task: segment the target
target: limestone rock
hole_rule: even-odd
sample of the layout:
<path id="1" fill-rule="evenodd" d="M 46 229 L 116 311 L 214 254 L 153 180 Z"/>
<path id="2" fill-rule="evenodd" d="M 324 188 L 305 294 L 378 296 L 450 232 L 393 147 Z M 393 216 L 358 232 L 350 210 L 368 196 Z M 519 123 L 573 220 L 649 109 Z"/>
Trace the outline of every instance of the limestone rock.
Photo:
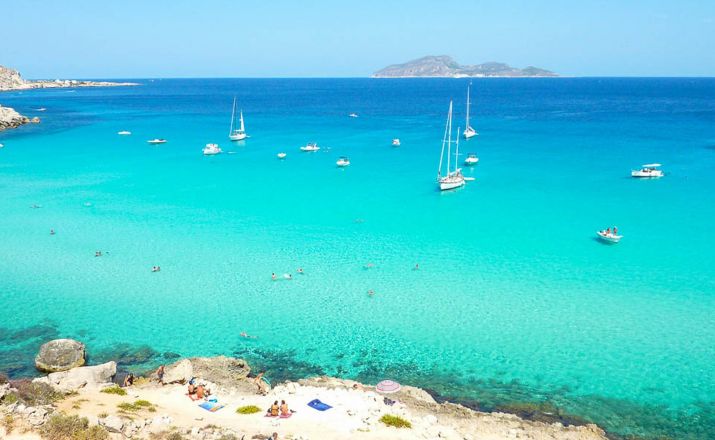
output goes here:
<path id="1" fill-rule="evenodd" d="M 86 367 L 78 367 L 67 371 L 52 373 L 43 378 L 34 379 L 33 382 L 44 382 L 63 392 L 68 392 L 75 391 L 81 388 L 100 388 L 105 386 L 110 383 L 112 378 L 116 373 L 116 363 L 112 361 L 103 364 Z"/>
<path id="2" fill-rule="evenodd" d="M 223 356 L 218 356 L 209 358 L 190 358 L 181 360 L 165 367 L 164 382 L 167 383 L 187 382 L 193 377 L 214 383 L 219 386 L 228 388 L 240 386 L 245 380 L 250 372 L 250 368 L 246 360 Z"/>
<path id="3" fill-rule="evenodd" d="M 112 433 L 121 433 L 124 426 L 124 423 L 122 419 L 116 416 L 110 415 L 110 416 L 103 418 L 98 419 L 98 424 L 103 427 L 108 431 Z"/>
<path id="4" fill-rule="evenodd" d="M 188 359 L 183 359 L 165 367 L 163 381 L 165 384 L 176 383 L 183 383 L 189 380 L 193 377 L 193 367 L 191 361 Z"/>
<path id="5" fill-rule="evenodd" d="M 42 345 L 38 354 L 35 359 L 35 364 L 37 369 L 44 372 L 60 372 L 84 365 L 85 361 L 85 347 L 82 343 L 72 339 L 57 339 L 48 342 Z"/>
<path id="6" fill-rule="evenodd" d="M 31 121 L 30 119 L 20 114 L 12 108 L 0 106 L 0 131 L 7 129 L 14 128 L 25 124 Z"/>

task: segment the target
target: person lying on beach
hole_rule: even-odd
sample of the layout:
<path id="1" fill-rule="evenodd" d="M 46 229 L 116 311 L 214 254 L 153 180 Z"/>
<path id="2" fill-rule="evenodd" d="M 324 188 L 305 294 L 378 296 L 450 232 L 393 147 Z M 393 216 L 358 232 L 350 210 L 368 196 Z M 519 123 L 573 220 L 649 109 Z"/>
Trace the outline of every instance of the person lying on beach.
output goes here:
<path id="1" fill-rule="evenodd" d="M 197 397 L 196 396 L 197 392 L 197 388 L 191 381 L 188 385 L 188 392 L 187 396 L 192 400 L 196 400 L 199 398 Z"/>
<path id="2" fill-rule="evenodd" d="M 198 385 L 196 388 L 196 400 L 203 400 L 208 394 L 208 393 L 204 385 Z"/>
<path id="3" fill-rule="evenodd" d="M 278 417 L 280 408 L 278 404 L 278 403 L 277 399 L 272 406 L 267 410 L 267 415 L 271 417 Z"/>

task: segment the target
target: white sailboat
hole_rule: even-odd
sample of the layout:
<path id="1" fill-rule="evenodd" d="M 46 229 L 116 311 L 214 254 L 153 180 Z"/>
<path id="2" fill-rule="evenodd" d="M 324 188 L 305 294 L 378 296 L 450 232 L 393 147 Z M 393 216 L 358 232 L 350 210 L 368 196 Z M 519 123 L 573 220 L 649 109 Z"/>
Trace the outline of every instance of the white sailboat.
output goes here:
<path id="1" fill-rule="evenodd" d="M 467 97 L 466 122 L 466 127 L 463 134 L 464 138 L 468 139 L 479 134 L 471 127 L 470 122 L 470 93 L 471 81 L 469 86 L 468 84 Z"/>
<path id="2" fill-rule="evenodd" d="M 246 139 L 248 136 L 245 131 L 243 115 L 242 114 L 242 110 L 239 111 L 240 117 L 239 127 L 237 130 L 235 127 L 236 102 L 236 98 L 234 97 L 233 107 L 231 121 L 231 125 L 229 135 L 230 141 L 238 141 Z"/>
<path id="3" fill-rule="evenodd" d="M 441 191 L 454 189 L 465 185 L 465 179 L 461 171 L 457 164 L 457 158 L 459 154 L 459 136 L 457 135 L 454 165 L 454 170 L 450 172 L 451 156 L 451 145 L 453 142 L 451 138 L 452 130 L 452 114 L 453 104 L 451 100 L 449 109 L 445 131 L 443 138 L 439 165 L 437 177 L 437 182 Z M 447 147 L 446 175 L 442 176 L 442 168 L 445 154 L 445 146 Z"/>

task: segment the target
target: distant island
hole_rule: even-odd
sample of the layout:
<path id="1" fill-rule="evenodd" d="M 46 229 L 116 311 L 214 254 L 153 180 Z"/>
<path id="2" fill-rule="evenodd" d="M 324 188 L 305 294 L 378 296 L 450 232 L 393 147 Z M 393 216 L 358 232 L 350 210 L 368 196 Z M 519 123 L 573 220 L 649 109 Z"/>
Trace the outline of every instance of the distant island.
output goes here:
<path id="1" fill-rule="evenodd" d="M 558 77 L 556 73 L 543 69 L 531 66 L 521 69 L 509 66 L 508 64 L 496 62 L 490 62 L 474 65 L 461 65 L 449 56 L 443 55 L 441 56 L 427 56 L 401 64 L 390 65 L 374 73 L 372 78 L 398 78 L 421 77 L 445 77 L 449 78 L 472 77 Z"/>
<path id="2" fill-rule="evenodd" d="M 27 80 L 23 78 L 18 71 L 4 66 L 0 66 L 0 91 L 23 90 L 41 88 L 62 88 L 85 87 L 99 87 L 122 86 L 128 86 L 139 85 L 136 83 L 97 81 L 75 80 L 62 80 L 58 79 L 52 80 Z"/>

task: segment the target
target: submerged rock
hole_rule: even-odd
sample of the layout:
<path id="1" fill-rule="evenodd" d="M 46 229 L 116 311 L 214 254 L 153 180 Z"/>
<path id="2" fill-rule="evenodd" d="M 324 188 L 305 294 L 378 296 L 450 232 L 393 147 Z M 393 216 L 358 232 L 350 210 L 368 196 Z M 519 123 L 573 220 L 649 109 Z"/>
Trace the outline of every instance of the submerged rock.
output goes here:
<path id="1" fill-rule="evenodd" d="M 57 339 L 47 342 L 41 346 L 38 354 L 35 359 L 35 365 L 38 370 L 51 373 L 64 371 L 84 365 L 85 361 L 85 345 L 78 341 L 71 339 Z"/>

